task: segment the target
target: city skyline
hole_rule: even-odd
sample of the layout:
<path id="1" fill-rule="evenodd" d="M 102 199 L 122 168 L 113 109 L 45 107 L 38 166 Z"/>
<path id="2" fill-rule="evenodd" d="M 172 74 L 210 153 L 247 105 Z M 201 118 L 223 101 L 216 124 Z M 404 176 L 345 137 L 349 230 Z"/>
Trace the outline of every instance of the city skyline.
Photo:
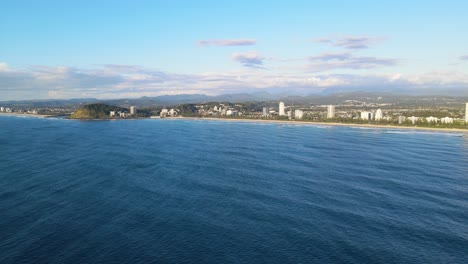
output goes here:
<path id="1" fill-rule="evenodd" d="M 389 1 L 382 2 L 362 1 L 347 3 L 336 1 L 313 3 L 298 1 L 280 3 L 267 1 L 224 3 L 220 6 L 214 1 L 199 1 L 192 3 L 173 1 L 112 2 L 108 1 L 69 3 L 50 1 L 5 2 L 0 21 L 0 29 L 4 40 L 0 44 L 0 100 L 83 98 L 131 98 L 172 94 L 203 94 L 214 95 L 244 92 L 285 92 L 305 94 L 317 93 L 329 89 L 343 91 L 359 90 L 425 93 L 455 93 L 468 91 L 468 36 L 463 33 L 468 23 L 463 17 L 468 3 L 460 1 L 412 3 Z"/>

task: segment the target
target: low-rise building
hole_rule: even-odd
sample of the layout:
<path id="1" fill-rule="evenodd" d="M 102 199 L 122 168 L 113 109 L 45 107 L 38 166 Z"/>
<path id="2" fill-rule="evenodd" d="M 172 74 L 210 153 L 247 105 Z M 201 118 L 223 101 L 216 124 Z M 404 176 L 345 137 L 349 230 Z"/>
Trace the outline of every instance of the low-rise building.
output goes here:
<path id="1" fill-rule="evenodd" d="M 172 117 L 178 116 L 179 114 L 178 110 L 174 109 L 170 109 L 168 112 L 168 115 Z"/>
<path id="2" fill-rule="evenodd" d="M 398 122 L 399 124 L 403 124 L 406 120 L 406 117 L 404 116 L 399 116 L 398 118 Z"/>
<path id="3" fill-rule="evenodd" d="M 412 122 L 413 125 L 417 122 L 421 120 L 423 118 L 419 117 L 412 116 L 407 119 Z"/>
<path id="4" fill-rule="evenodd" d="M 162 109 L 160 113 L 160 117 L 166 117 L 168 114 L 168 109 L 164 109 L 166 108 Z"/>
<path id="5" fill-rule="evenodd" d="M 454 118 L 446 117 L 444 118 L 442 118 L 440 119 L 441 123 L 446 124 L 453 124 L 454 120 Z"/>
<path id="6" fill-rule="evenodd" d="M 431 116 L 429 117 L 427 117 L 426 120 L 427 122 L 432 123 L 437 123 L 439 122 L 439 118 L 438 118 Z"/>

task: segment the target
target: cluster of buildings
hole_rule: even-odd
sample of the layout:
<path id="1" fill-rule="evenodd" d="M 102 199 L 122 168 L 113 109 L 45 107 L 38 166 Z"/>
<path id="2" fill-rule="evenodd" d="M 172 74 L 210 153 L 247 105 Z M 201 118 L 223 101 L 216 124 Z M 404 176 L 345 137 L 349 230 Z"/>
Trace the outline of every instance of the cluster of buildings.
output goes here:
<path id="1" fill-rule="evenodd" d="M 413 116 L 409 117 L 402 116 L 398 116 L 398 123 L 402 124 L 407 121 L 411 122 L 413 124 L 420 122 L 447 124 L 452 124 L 456 121 L 464 121 L 468 124 L 468 103 L 466 103 L 465 114 L 465 119 L 463 120 L 450 117 L 439 118 L 431 116 L 427 117 L 417 117 Z M 350 115 L 354 119 L 360 120 L 375 121 L 392 121 L 396 120 L 393 116 L 389 115 L 384 115 L 383 111 L 380 108 L 374 111 L 361 111 L 355 116 Z M 304 112 L 297 109 L 293 111 L 292 107 L 288 107 L 292 110 L 285 112 L 285 104 L 280 101 L 278 109 L 279 109 L 278 114 L 280 116 L 287 116 L 291 119 L 302 119 L 304 116 Z M 331 119 L 336 118 L 336 110 L 334 105 L 327 105 L 327 119 Z M 262 115 L 264 117 L 270 117 L 272 113 L 275 114 L 275 111 L 272 111 L 269 107 L 264 107 Z M 346 112 L 345 116 L 348 114 Z"/>
<path id="2" fill-rule="evenodd" d="M 304 116 L 304 111 L 303 111 L 299 109 L 293 109 L 293 107 L 289 107 L 290 110 L 286 112 L 286 107 L 284 103 L 285 102 L 280 102 L 279 105 L 279 111 L 277 112 L 272 109 L 268 107 L 263 107 L 262 117 L 267 118 L 271 117 L 272 115 L 276 115 L 276 114 L 281 117 L 286 116 L 290 119 L 302 119 Z"/>
<path id="3" fill-rule="evenodd" d="M 242 108 L 242 105 L 237 104 L 232 106 L 233 105 L 228 105 L 221 103 L 222 104 L 214 105 L 197 105 L 196 107 L 198 111 L 199 114 L 206 116 L 221 116 L 238 117 L 243 115 L 243 113 L 238 109 Z"/>
<path id="4" fill-rule="evenodd" d="M 8 113 L 12 113 L 13 111 L 13 109 L 8 107 L 0 107 L 0 112 Z"/>
<path id="5" fill-rule="evenodd" d="M 127 118 L 136 115 L 137 112 L 136 107 L 137 106 L 132 106 L 129 108 L 129 112 L 123 111 L 110 111 L 109 114 L 110 117 L 114 117 Z"/>
<path id="6" fill-rule="evenodd" d="M 411 122 L 413 124 L 420 122 L 434 123 L 434 124 L 438 123 L 445 124 L 453 124 L 455 119 L 450 117 L 439 118 L 431 116 L 429 117 L 418 117 L 412 116 L 407 118 L 403 116 L 400 116 L 399 119 L 399 124 L 401 124 L 407 120 Z"/>
<path id="7" fill-rule="evenodd" d="M 170 110 L 169 110 L 165 108 L 161 110 L 160 115 L 161 118 L 168 117 L 176 117 L 180 115 L 179 110 L 171 108 Z"/>
<path id="8" fill-rule="evenodd" d="M 10 107 L 2 107 L 4 106 L 0 107 L 0 113 L 13 113 L 30 114 L 38 114 L 38 110 L 32 109 L 34 110 L 16 110 Z"/>

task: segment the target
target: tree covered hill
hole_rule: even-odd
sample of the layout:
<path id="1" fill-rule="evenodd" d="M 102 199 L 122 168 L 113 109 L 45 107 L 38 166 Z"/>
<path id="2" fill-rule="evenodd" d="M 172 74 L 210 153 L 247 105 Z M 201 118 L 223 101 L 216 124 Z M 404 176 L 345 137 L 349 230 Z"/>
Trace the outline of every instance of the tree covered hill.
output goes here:
<path id="1" fill-rule="evenodd" d="M 109 117 L 109 112 L 112 111 L 127 111 L 127 109 L 125 108 L 114 106 L 107 105 L 102 103 L 95 103 L 97 104 L 92 104 L 86 105 L 82 107 L 69 116 L 69 118 L 74 119 L 108 119 Z"/>

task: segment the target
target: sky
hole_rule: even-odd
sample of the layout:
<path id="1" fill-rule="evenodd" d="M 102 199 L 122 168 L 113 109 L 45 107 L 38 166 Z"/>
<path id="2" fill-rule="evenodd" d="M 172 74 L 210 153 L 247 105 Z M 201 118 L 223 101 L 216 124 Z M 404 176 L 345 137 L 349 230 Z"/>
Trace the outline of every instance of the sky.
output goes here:
<path id="1" fill-rule="evenodd" d="M 328 0 L 284 1 L 258 0 L 242 1 L 184 1 L 180 0 L 126 1 L 48 1 L 2 0 L 0 12 L 0 100 L 88 98 L 112 99 L 177 94 L 206 94 L 211 95 L 248 92 L 260 92 L 306 94 L 334 91 L 366 90 L 370 91 L 432 93 L 451 95 L 468 92 L 468 16 L 468 1 L 416 1 L 346 1 Z"/>

